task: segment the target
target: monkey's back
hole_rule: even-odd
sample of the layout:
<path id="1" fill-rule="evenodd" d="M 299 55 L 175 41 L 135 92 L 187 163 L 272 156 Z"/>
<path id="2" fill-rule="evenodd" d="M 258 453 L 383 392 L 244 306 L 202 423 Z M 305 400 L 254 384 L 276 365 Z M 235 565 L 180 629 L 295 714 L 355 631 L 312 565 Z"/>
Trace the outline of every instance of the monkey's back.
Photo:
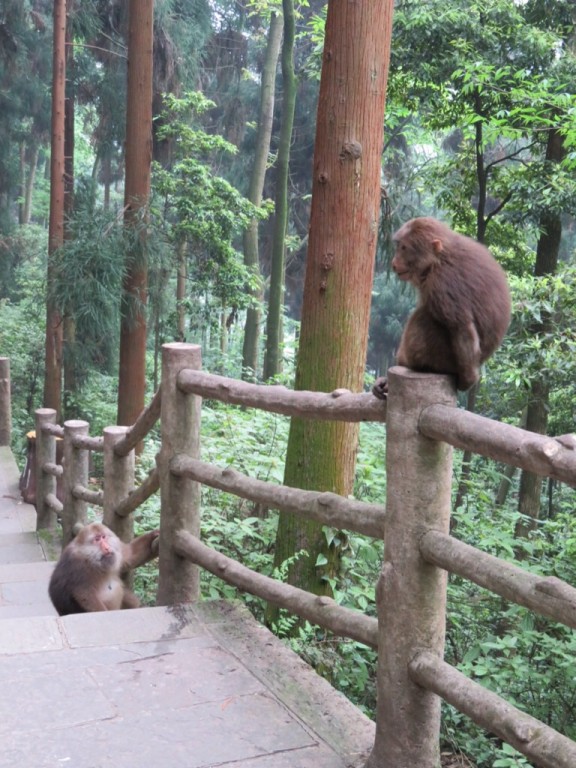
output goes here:
<path id="1" fill-rule="evenodd" d="M 50 598 L 56 610 L 60 616 L 86 612 L 84 608 L 75 600 L 73 593 L 73 588 L 71 584 L 70 573 L 74 573 L 75 567 L 74 559 L 66 549 L 64 551 L 51 576 L 48 589 Z"/>
<path id="2" fill-rule="evenodd" d="M 500 345 L 510 323 L 511 311 L 511 301 L 507 278 L 505 272 L 485 246 L 466 236 L 451 232 L 448 252 L 441 266 L 431 278 L 427 290 L 429 305 L 435 316 L 435 307 L 448 326 L 454 328 L 460 325 L 467 319 L 473 320 L 480 342 L 481 357 L 480 362 L 484 362 Z"/>

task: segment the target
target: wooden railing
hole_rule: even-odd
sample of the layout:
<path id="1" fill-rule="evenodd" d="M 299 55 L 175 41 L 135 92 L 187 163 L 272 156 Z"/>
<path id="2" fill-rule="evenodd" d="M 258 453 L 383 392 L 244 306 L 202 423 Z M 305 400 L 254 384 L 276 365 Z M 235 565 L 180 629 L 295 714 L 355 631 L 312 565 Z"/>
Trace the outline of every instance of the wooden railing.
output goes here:
<path id="1" fill-rule="evenodd" d="M 466 545 L 449 535 L 453 446 L 464 448 L 576 486 L 576 441 L 572 435 L 550 438 L 458 410 L 450 378 L 416 373 L 404 368 L 391 368 L 387 406 L 369 394 L 292 392 L 282 387 L 253 385 L 202 373 L 199 347 L 180 344 L 164 345 L 161 392 L 132 428 L 109 427 L 99 439 L 88 438 L 86 422 L 67 422 L 63 429 L 54 425 L 52 411 L 37 412 L 38 526 L 54 526 L 57 511 L 62 517 L 65 542 L 85 517 L 87 503 L 103 505 L 104 521 L 122 536 L 129 535 L 130 511 L 160 485 L 161 508 L 158 604 L 168 604 L 199 599 L 199 565 L 240 588 L 337 633 L 378 648 L 378 696 L 375 743 L 366 768 L 436 768 L 439 764 L 440 703 L 444 699 L 484 728 L 510 744 L 542 768 L 575 768 L 576 743 L 465 677 L 444 661 L 447 574 L 451 571 L 533 611 L 576 628 L 576 589 L 556 578 L 539 577 Z M 231 468 L 217 468 L 199 460 L 201 396 L 298 417 L 355 421 L 386 421 L 387 460 L 387 507 L 344 499 L 333 494 L 303 491 L 254 480 Z M 327 524 L 384 539 L 384 562 L 376 590 L 378 620 L 341 607 L 328 597 L 318 597 L 254 572 L 200 542 L 200 483 L 268 506 L 308 516 Z M 133 449 L 160 415 L 161 447 L 156 469 L 140 489 L 135 489 Z M 87 450 L 104 450 L 104 493 L 87 490 Z M 60 506 L 55 494 L 55 437 L 64 439 L 64 502 Z"/>

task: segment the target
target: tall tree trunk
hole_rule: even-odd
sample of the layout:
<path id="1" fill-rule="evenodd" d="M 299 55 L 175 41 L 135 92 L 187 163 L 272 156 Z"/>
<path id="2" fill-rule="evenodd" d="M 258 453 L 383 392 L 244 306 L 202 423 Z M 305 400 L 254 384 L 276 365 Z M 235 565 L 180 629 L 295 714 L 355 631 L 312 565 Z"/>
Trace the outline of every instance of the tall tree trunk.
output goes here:
<path id="1" fill-rule="evenodd" d="M 274 226 L 272 241 L 272 258 L 266 331 L 266 347 L 264 365 L 264 379 L 268 380 L 281 372 L 281 340 L 285 263 L 285 241 L 288 218 L 288 196 L 289 162 L 297 86 L 294 71 L 293 56 L 295 32 L 294 0 L 283 0 L 284 34 L 281 57 L 283 90 L 282 109 L 282 117 L 277 162 Z"/>
<path id="2" fill-rule="evenodd" d="M 129 0 L 128 76 L 126 139 L 125 226 L 132 231 L 130 251 L 127 255 L 127 270 L 123 288 L 120 345 L 120 361 L 118 403 L 118 425 L 132 425 L 144 407 L 145 393 L 147 274 L 147 249 L 145 221 L 150 192 L 150 172 L 152 152 L 152 78 L 153 46 L 153 0 Z"/>
<path id="3" fill-rule="evenodd" d="M 21 201 L 19 204 L 19 225 L 26 225 L 30 223 L 31 213 L 32 197 L 39 154 L 39 146 L 33 138 L 32 143 L 27 147 L 23 141 L 20 150 L 21 184 Z"/>
<path id="4" fill-rule="evenodd" d="M 360 3 L 329 3 L 318 108 L 308 252 L 296 381 L 296 389 L 330 391 L 342 387 L 358 392 L 363 386 L 374 263 L 380 205 L 380 182 L 384 111 L 390 50 L 393 1 L 364 0 Z M 293 417 L 290 430 L 284 484 L 309 489 L 334 491 L 346 496 L 352 492 L 359 427 L 345 423 L 304 421 Z M 277 567 L 302 549 L 306 553 L 289 568 L 288 581 L 318 594 L 330 592 L 329 580 L 337 571 L 340 553 L 336 536 L 329 547 L 321 524 L 281 513 L 276 542 L 275 563 Z"/>
<path id="5" fill-rule="evenodd" d="M 534 274 L 538 277 L 554 274 L 557 268 L 562 232 L 561 216 L 558 212 L 549 210 L 542 214 L 540 224 L 540 235 L 537 246 Z M 518 509 L 522 516 L 516 525 L 515 534 L 520 537 L 528 535 L 530 531 L 535 529 L 540 514 L 542 478 L 524 470 L 521 472 Z M 531 431 L 545 434 L 548 422 L 549 383 L 539 376 L 532 381 L 530 396 L 526 410 L 526 428 Z M 565 154 L 563 137 L 556 129 L 552 129 L 549 134 L 546 151 L 546 162 L 552 164 L 561 162 Z M 543 312 L 541 322 L 533 324 L 534 333 L 544 333 L 550 328 L 550 319 Z"/>
<path id="6" fill-rule="evenodd" d="M 68 75 L 67 90 L 65 105 L 64 169 L 65 173 L 64 182 L 65 187 L 64 204 L 64 212 L 65 220 L 64 237 L 67 241 L 70 237 L 69 223 L 74 211 L 74 163 L 75 141 L 74 123 L 75 117 L 75 97 L 73 83 L 74 51 L 71 30 L 71 22 L 69 17 L 66 30 L 66 67 Z M 76 327 L 76 318 L 68 315 L 64 317 L 63 339 L 64 385 L 64 414 L 66 419 L 72 419 L 77 415 L 69 411 L 70 394 L 75 392 L 77 387 Z M 74 0 L 68 0 L 69 6 L 69 12 L 72 12 Z"/>
<path id="7" fill-rule="evenodd" d="M 178 341 L 182 342 L 186 342 L 186 314 L 185 301 L 187 293 L 187 242 L 185 237 L 182 237 L 177 247 L 178 266 L 177 273 L 176 299 L 177 305 L 177 319 Z"/>
<path id="8" fill-rule="evenodd" d="M 24 189 L 23 218 L 23 224 L 26 225 L 30 223 L 31 219 L 33 193 L 39 156 L 39 146 L 35 143 L 29 150 L 30 159 L 29 160 L 29 168 Z"/>
<path id="9" fill-rule="evenodd" d="M 58 277 L 54 256 L 64 241 L 64 141 L 66 68 L 65 57 L 66 21 L 66 0 L 54 0 L 53 23 L 53 68 L 50 178 L 50 211 L 47 279 L 47 302 L 45 352 L 44 407 L 56 409 L 59 420 L 61 412 L 62 377 L 62 350 L 63 328 L 61 315 L 50 299 L 51 289 Z"/>
<path id="10" fill-rule="evenodd" d="M 283 16 L 272 12 L 265 56 L 262 72 L 260 105 L 254 162 L 252 169 L 248 198 L 253 203 L 258 206 L 262 204 L 263 189 L 269 154 L 275 102 L 275 77 L 282 38 Z M 258 278 L 258 286 L 252 293 L 253 302 L 247 311 L 243 345 L 242 378 L 249 379 L 255 377 L 258 369 L 258 353 L 260 332 L 262 291 L 260 275 L 258 238 L 259 228 L 259 220 L 253 219 L 243 235 L 244 263 Z"/>
<path id="11" fill-rule="evenodd" d="M 20 190 L 19 194 L 20 200 L 18 208 L 18 222 L 21 227 L 24 223 L 24 200 L 26 184 L 26 145 L 23 140 L 20 144 Z"/>

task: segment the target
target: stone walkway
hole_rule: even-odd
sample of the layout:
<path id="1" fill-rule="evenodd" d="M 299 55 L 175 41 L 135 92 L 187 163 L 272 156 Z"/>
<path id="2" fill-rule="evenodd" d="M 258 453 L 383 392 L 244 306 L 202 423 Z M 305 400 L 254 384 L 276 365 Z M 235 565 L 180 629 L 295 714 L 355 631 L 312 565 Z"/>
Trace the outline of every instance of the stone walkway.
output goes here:
<path id="1" fill-rule="evenodd" d="M 0 743 L 0 767 L 13 768 L 211 768 L 362 768 L 374 739 L 374 724 L 253 618 L 240 603 L 206 602 L 184 606 L 57 617 L 47 597 L 46 586 L 51 568 L 34 531 L 34 509 L 20 502 L 17 471 L 10 452 L 0 447 Z"/>

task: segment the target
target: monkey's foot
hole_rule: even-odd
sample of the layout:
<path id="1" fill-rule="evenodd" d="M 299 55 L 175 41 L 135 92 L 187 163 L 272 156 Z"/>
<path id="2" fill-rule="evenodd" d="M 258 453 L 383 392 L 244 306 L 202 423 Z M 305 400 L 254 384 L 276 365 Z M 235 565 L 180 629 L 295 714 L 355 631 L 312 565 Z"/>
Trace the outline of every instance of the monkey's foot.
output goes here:
<path id="1" fill-rule="evenodd" d="M 372 390 L 373 395 L 382 400 L 386 400 L 388 392 L 388 385 L 387 378 L 383 377 L 380 377 L 375 380 Z"/>

